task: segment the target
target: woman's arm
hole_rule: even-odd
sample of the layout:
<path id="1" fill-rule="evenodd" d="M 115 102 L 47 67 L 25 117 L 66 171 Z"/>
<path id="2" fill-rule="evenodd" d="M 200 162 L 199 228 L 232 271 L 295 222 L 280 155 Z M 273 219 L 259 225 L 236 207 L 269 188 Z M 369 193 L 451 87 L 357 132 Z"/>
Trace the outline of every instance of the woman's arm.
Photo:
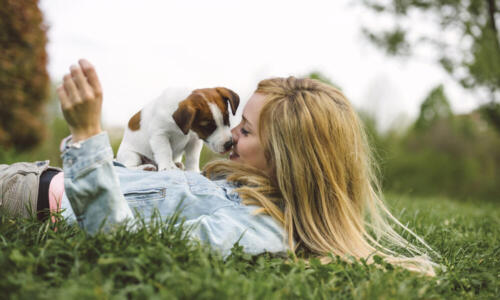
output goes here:
<path id="1" fill-rule="evenodd" d="M 73 138 L 63 152 L 63 166 L 65 174 L 64 184 L 66 194 L 71 204 L 80 226 L 90 233 L 95 233 L 101 228 L 107 230 L 114 225 L 133 218 L 133 214 L 121 192 L 118 179 L 112 163 L 113 155 L 107 134 L 102 132 L 100 123 L 102 102 L 102 90 L 95 69 L 87 60 L 79 60 L 79 66 L 70 67 L 71 74 L 65 75 L 63 85 L 57 89 L 64 117 L 67 122 Z"/>

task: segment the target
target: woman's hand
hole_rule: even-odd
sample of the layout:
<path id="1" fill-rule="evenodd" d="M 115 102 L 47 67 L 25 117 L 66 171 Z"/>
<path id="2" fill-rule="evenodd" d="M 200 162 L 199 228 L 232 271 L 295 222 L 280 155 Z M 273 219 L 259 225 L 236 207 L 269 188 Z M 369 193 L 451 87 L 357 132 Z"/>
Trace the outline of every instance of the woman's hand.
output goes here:
<path id="1" fill-rule="evenodd" d="M 61 103 L 62 112 L 71 132 L 73 142 L 84 140 L 101 132 L 102 89 L 96 72 L 93 66 L 85 59 L 81 59 L 78 66 L 73 64 L 70 68 L 70 74 L 66 74 L 63 79 L 63 84 L 56 89 Z"/>

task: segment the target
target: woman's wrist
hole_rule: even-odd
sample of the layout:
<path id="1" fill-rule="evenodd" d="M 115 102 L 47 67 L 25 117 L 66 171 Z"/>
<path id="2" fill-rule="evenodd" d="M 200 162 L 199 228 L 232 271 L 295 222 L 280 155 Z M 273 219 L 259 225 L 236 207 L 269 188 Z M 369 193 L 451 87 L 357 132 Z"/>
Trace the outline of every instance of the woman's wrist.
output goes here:
<path id="1" fill-rule="evenodd" d="M 102 130 L 100 126 L 99 127 L 91 129 L 89 129 L 81 131 L 76 131 L 72 130 L 71 132 L 72 136 L 72 142 L 76 142 L 83 141 L 102 132 Z"/>

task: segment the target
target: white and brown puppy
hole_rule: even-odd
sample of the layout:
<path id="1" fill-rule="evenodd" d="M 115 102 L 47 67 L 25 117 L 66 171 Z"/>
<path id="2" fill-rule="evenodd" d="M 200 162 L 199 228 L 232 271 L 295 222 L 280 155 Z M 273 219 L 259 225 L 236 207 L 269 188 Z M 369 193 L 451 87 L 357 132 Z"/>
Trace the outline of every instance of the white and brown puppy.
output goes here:
<path id="1" fill-rule="evenodd" d="M 239 97 L 235 92 L 223 87 L 212 88 L 200 89 L 192 91 L 177 89 L 167 89 L 161 96 L 147 104 L 144 108 L 133 116 L 130 120 L 117 154 L 117 161 L 130 168 L 151 169 L 151 165 L 143 165 L 149 162 L 154 162 L 159 170 L 176 169 L 181 163 L 182 156 L 185 152 L 185 170 L 199 172 L 199 161 L 203 140 L 213 152 L 224 153 L 232 147 L 232 136 L 230 130 L 229 105 L 234 116 L 239 104 Z"/>

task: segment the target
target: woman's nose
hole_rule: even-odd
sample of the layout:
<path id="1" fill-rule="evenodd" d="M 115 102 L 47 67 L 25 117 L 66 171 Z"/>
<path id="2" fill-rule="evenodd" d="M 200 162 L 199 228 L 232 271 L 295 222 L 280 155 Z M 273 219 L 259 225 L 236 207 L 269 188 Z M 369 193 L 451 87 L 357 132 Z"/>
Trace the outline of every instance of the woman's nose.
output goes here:
<path id="1" fill-rule="evenodd" d="M 236 144 L 238 140 L 239 126 L 234 127 L 231 131 L 233 144 Z"/>

